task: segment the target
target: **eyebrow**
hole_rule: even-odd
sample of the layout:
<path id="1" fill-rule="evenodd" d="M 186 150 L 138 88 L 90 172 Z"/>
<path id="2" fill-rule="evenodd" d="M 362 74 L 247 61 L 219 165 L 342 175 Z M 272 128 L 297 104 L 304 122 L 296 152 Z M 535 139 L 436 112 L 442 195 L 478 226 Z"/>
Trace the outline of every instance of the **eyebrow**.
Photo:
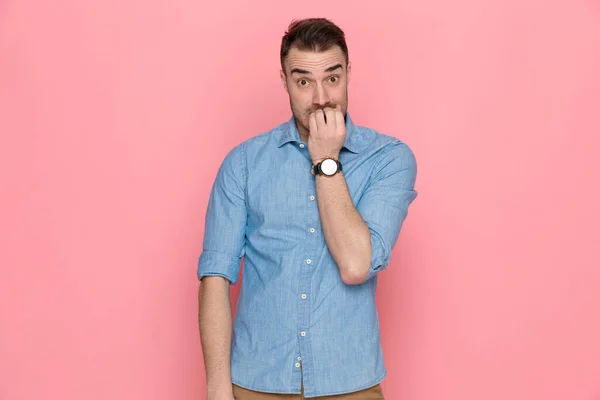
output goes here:
<path id="1" fill-rule="evenodd" d="M 292 74 L 296 73 L 305 74 L 311 74 L 311 72 L 303 69 L 297 68 L 293 68 L 290 73 Z M 340 63 L 337 64 L 329 67 L 324 71 L 327 72 L 331 72 L 337 69 L 342 68 L 342 64 L 338 64 Z"/>

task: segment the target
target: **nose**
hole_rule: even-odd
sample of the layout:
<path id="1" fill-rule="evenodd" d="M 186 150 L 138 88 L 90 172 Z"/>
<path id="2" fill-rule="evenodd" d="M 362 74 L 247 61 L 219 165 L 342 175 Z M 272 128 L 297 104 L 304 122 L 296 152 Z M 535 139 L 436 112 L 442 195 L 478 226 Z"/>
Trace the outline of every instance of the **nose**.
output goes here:
<path id="1" fill-rule="evenodd" d="M 330 99 L 329 95 L 325 87 L 321 84 L 317 84 L 317 85 L 313 93 L 313 104 L 322 107 L 329 103 Z"/>

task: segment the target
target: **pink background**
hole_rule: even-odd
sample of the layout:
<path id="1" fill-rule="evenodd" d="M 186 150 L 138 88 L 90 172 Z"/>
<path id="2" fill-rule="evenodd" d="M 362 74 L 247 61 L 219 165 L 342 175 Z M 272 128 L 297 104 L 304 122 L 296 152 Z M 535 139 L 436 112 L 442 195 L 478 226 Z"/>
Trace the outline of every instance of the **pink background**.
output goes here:
<path id="1" fill-rule="evenodd" d="M 389 269 L 381 275 L 378 297 L 388 376 L 383 385 L 389 400 L 600 400 L 600 317 L 599 184 L 600 158 L 600 4 L 596 1 L 556 1 L 526 0 L 482 1 L 290 2 L 108 1 L 0 1 L 1 258 L 0 263 L 0 400 L 195 399 L 204 398 L 204 373 L 197 329 L 196 270 L 209 191 L 220 161 L 232 146 L 289 118 L 289 104 L 278 75 L 279 40 L 292 17 L 327 16 L 346 30 L 353 67 L 349 108 L 355 122 L 399 137 L 410 145 L 419 161 L 418 200 L 413 204 Z"/>

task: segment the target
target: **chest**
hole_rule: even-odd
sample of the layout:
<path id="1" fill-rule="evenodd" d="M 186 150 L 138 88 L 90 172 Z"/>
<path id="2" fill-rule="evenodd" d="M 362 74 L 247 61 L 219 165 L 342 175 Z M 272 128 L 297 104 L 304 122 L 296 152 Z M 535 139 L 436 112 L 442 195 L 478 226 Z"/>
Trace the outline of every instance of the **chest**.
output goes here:
<path id="1" fill-rule="evenodd" d="M 302 226 L 308 221 L 319 220 L 318 199 L 316 188 L 315 176 L 311 174 L 311 163 L 309 157 L 298 149 L 291 148 L 269 154 L 264 154 L 248 162 L 247 186 L 247 208 L 249 225 L 255 227 L 287 227 L 291 229 L 298 226 Z M 340 158 L 348 191 L 355 207 L 368 185 L 372 167 L 369 161 L 362 158 L 358 155 L 345 151 L 341 151 Z"/>

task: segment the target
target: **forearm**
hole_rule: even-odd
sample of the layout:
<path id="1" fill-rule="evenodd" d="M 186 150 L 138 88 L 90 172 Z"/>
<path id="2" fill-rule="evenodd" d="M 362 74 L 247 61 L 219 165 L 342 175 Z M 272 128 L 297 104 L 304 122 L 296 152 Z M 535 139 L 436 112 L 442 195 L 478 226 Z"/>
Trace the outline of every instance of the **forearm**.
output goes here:
<path id="1" fill-rule="evenodd" d="M 232 329 L 231 304 L 229 297 L 229 281 L 221 277 L 206 276 L 201 282 L 198 295 L 199 305 L 199 328 L 207 381 L 208 399 L 232 394 L 232 387 L 230 365 L 230 352 Z"/>
<path id="2" fill-rule="evenodd" d="M 358 284 L 363 282 L 367 277 L 371 262 L 371 245 L 370 230 L 356 209 L 351 199 L 343 173 L 339 173 L 331 177 L 316 175 L 316 188 L 321 224 L 328 248 L 338 266 L 342 280 L 348 284 Z"/>

